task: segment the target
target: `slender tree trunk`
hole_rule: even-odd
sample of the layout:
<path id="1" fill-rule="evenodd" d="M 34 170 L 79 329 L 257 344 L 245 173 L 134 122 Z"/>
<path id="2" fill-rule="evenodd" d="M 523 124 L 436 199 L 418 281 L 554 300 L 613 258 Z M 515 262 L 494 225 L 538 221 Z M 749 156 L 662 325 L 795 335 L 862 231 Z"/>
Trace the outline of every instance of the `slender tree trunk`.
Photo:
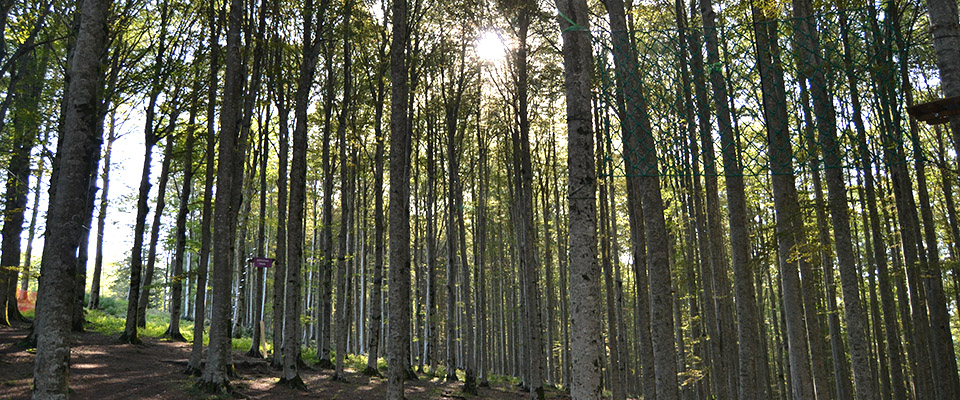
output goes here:
<path id="1" fill-rule="evenodd" d="M 749 225 L 747 217 L 745 189 L 742 164 L 738 150 L 739 144 L 734 131 L 726 83 L 720 69 L 711 69 L 710 77 L 718 116 L 718 126 L 723 158 L 723 169 L 727 191 L 728 219 L 730 229 L 731 265 L 734 273 L 738 345 L 737 390 L 740 399 L 756 399 L 764 396 L 755 383 L 759 380 L 761 333 L 759 327 L 760 319 L 757 303 L 753 268 L 750 256 Z M 715 12 L 711 0 L 700 0 L 699 5 L 704 28 L 708 63 L 714 65 L 720 62 Z M 714 163 L 705 158 L 704 171 L 709 178 L 715 170 Z M 703 135 L 705 155 L 712 160 L 713 148 Z M 718 236 L 711 227 L 711 240 Z M 733 373 L 733 368 L 728 367 L 729 373 Z M 728 384 L 735 380 L 727 378 Z M 708 219 L 711 211 L 708 204 Z M 729 342 L 733 337 L 727 336 Z M 712 227 L 716 224 L 709 222 Z"/>
<path id="2" fill-rule="evenodd" d="M 804 316 L 804 305 L 798 266 L 797 230 L 801 223 L 794 179 L 792 160 L 792 148 L 788 136 L 786 108 L 782 67 L 777 62 L 779 52 L 776 43 L 776 24 L 752 2 L 751 6 L 757 45 L 757 57 L 762 84 L 764 115 L 767 128 L 771 178 L 773 182 L 774 200 L 777 219 L 776 229 L 779 245 L 778 253 L 783 292 L 782 300 L 789 353 L 790 381 L 794 399 L 816 399 L 813 372 L 810 367 L 810 358 Z"/>
<path id="3" fill-rule="evenodd" d="M 324 111 L 323 144 L 322 148 L 323 180 L 322 250 L 323 255 L 320 276 L 321 294 L 321 313 L 318 346 L 318 364 L 321 368 L 332 369 L 336 366 L 330 361 L 331 345 L 332 296 L 333 244 L 332 228 L 333 222 L 333 195 L 334 181 L 330 149 L 331 139 L 331 125 L 335 80 L 333 66 L 333 45 L 328 41 L 325 53 L 326 65 L 326 97 Z"/>
<path id="4" fill-rule="evenodd" d="M 193 340 L 190 358 L 185 373 L 197 376 L 201 374 L 202 349 L 207 307 L 206 303 L 207 283 L 207 275 L 210 256 L 210 248 L 212 240 L 211 223 L 213 219 L 213 198 L 214 180 L 216 175 L 215 166 L 216 133 L 215 124 L 216 104 L 219 75 L 219 55 L 220 51 L 219 38 L 220 25 L 216 19 L 215 9 L 212 1 L 208 10 L 208 21 L 210 32 L 210 74 L 208 78 L 207 108 L 206 113 L 207 131 L 205 153 L 205 170 L 203 204 L 200 227 L 201 231 L 201 237 L 194 306 L 194 321 Z"/>
<path id="5" fill-rule="evenodd" d="M 385 93 L 385 83 L 383 75 L 386 71 L 387 62 L 385 53 L 386 39 L 384 29 L 379 55 L 380 64 L 377 71 L 376 85 L 371 84 L 371 91 L 375 101 L 374 131 L 376 139 L 373 192 L 374 200 L 374 232 L 375 237 L 369 314 L 368 361 L 364 374 L 372 376 L 380 376 L 378 365 L 381 343 L 380 338 L 382 331 L 382 294 L 385 245 L 384 240 L 383 180 L 385 143 L 382 125 Z M 427 340 L 423 340 L 426 347 Z"/>
<path id="6" fill-rule="evenodd" d="M 353 5 L 352 1 L 347 1 L 344 16 L 343 46 L 344 52 L 343 75 L 343 99 L 339 116 L 337 132 L 339 145 L 341 182 L 341 208 L 340 229 L 338 241 L 339 247 L 337 262 L 337 269 L 336 344 L 336 355 L 334 380 L 346 381 L 343 368 L 343 363 L 348 352 L 347 345 L 348 326 L 351 304 L 350 300 L 353 291 L 350 285 L 351 275 L 348 264 L 353 257 L 352 250 L 350 246 L 353 239 L 350 234 L 354 204 L 352 181 L 353 168 L 347 160 L 347 156 L 352 147 L 346 137 L 347 114 L 352 108 L 351 49 L 350 20 Z"/>
<path id="7" fill-rule="evenodd" d="M 152 286 L 157 254 L 157 249 L 162 215 L 165 207 L 166 191 L 166 187 L 169 180 L 170 170 L 170 165 L 173 157 L 172 151 L 175 146 L 174 136 L 172 134 L 172 129 L 167 132 L 167 142 L 164 152 L 158 184 L 157 198 L 153 221 L 151 225 L 150 238 L 146 267 L 142 279 L 138 303 L 137 320 L 138 327 L 143 328 L 146 326 L 146 311 L 150 298 L 150 290 Z M 175 119 L 175 115 L 171 115 L 171 127 Z"/>
<path id="8" fill-rule="evenodd" d="M 106 146 L 103 158 L 103 170 L 101 177 L 103 187 L 100 194 L 100 203 L 97 230 L 96 252 L 94 264 L 94 271 L 91 288 L 90 298 L 88 307 L 92 309 L 99 309 L 100 303 L 101 280 L 103 259 L 103 239 L 109 202 L 109 191 L 112 145 L 116 139 L 115 130 L 115 112 L 111 110 L 110 117 L 110 124 Z"/>
<path id="9" fill-rule="evenodd" d="M 274 281 L 273 288 L 272 310 L 273 328 L 273 354 L 271 365 L 274 369 L 282 369 L 282 352 L 284 324 L 283 312 L 284 308 L 284 281 L 286 273 L 287 257 L 287 232 L 286 228 L 287 214 L 287 172 L 289 153 L 289 134 L 288 121 L 289 113 L 287 91 L 283 84 L 277 84 L 275 92 L 275 103 L 278 109 L 279 129 L 278 135 L 279 145 L 279 156 L 278 177 L 276 250 L 273 277 Z"/>
<path id="10" fill-rule="evenodd" d="M 836 150 L 836 112 L 833 108 L 832 96 L 828 92 L 826 79 L 822 64 L 817 29 L 812 18 L 812 6 L 809 0 L 794 0 L 794 15 L 799 18 L 794 29 L 799 35 L 798 45 L 802 62 L 801 73 L 810 81 L 810 85 L 820 142 L 823 149 L 828 198 L 832 220 L 844 301 L 844 309 L 856 388 L 856 394 L 859 399 L 877 399 L 877 390 L 871 377 L 867 314 L 861 302 L 859 287 L 860 276 L 857 270 L 851 235 L 848 208 L 840 154 Z M 848 396 L 846 380 L 846 364 L 840 361 L 838 373 L 838 395 L 842 398 Z M 828 306 L 835 306 L 831 282 L 827 281 Z M 838 322 L 831 322 L 831 337 L 839 334 Z M 842 342 L 834 353 L 834 357 L 842 359 Z M 822 228 L 821 241 L 826 230 Z"/>
<path id="11" fill-rule="evenodd" d="M 100 68 L 107 41 L 106 26 L 111 4 L 110 0 L 89 0 L 80 5 L 79 25 L 74 44 L 74 53 L 70 58 L 63 110 L 63 128 L 60 138 L 57 164 L 53 174 L 42 260 L 39 282 L 38 305 L 34 329 L 37 334 L 37 346 L 32 395 L 34 399 L 68 399 L 68 376 L 70 347 L 70 310 L 74 280 L 75 257 L 84 216 L 76 212 L 89 200 L 85 198 L 89 177 L 94 174 L 92 159 L 99 158 L 102 129 L 97 128 L 101 100 L 98 96 L 103 82 L 103 72 Z"/>
<path id="12" fill-rule="evenodd" d="M 182 305 L 182 294 L 184 277 L 184 256 L 186 244 L 186 223 L 193 182 L 194 169 L 193 164 L 193 158 L 195 138 L 195 120 L 199 103 L 199 94 L 196 89 L 194 98 L 187 127 L 183 162 L 183 185 L 180 193 L 179 206 L 176 221 L 175 244 L 173 264 L 173 273 L 171 281 L 171 294 L 170 323 L 165 335 L 176 341 L 186 341 L 180 331 L 180 320 Z M 199 89 L 200 76 L 196 76 L 197 82 L 193 88 Z"/>

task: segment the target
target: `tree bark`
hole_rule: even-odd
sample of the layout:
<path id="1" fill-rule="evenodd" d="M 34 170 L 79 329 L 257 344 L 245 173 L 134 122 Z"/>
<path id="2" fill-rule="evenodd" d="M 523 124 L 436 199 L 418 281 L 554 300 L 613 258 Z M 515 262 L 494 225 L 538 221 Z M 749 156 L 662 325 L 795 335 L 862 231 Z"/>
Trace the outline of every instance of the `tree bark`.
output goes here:
<path id="1" fill-rule="evenodd" d="M 150 240 L 148 247 L 147 263 L 142 277 L 141 288 L 138 301 L 137 322 L 138 327 L 143 328 L 146 326 L 146 310 L 149 304 L 150 298 L 150 290 L 152 286 L 156 262 L 161 220 L 165 206 L 166 192 L 166 187 L 169 180 L 170 170 L 170 166 L 173 156 L 172 151 L 175 146 L 174 136 L 172 134 L 172 130 L 167 130 L 167 141 L 164 152 L 158 184 L 157 198 L 153 221 L 151 225 Z M 176 118 L 176 115 L 171 115 L 171 128 Z"/>
<path id="2" fill-rule="evenodd" d="M 109 202 L 109 190 L 111 163 L 112 147 L 113 143 L 116 139 L 115 128 L 115 112 L 110 112 L 110 124 L 106 146 L 103 157 L 103 170 L 101 177 L 103 187 L 100 194 L 100 203 L 97 230 L 96 252 L 95 256 L 94 267 L 89 304 L 89 309 L 99 309 L 100 303 L 101 280 L 103 259 L 103 239 Z"/>
<path id="3" fill-rule="evenodd" d="M 209 347 L 203 373 L 197 385 L 209 392 L 230 392 L 229 378 L 233 371 L 230 362 L 231 344 L 229 334 L 233 267 L 237 229 L 237 217 L 242 187 L 243 157 L 246 139 L 240 132 L 240 124 L 242 117 L 241 45 L 240 34 L 242 16 L 245 5 L 239 0 L 231 0 L 227 20 L 227 44 L 225 56 L 225 73 L 223 79 L 224 86 L 220 116 L 220 133 L 214 222 L 212 290 L 212 308 Z"/>
<path id="4" fill-rule="evenodd" d="M 796 399 L 816 399 L 813 373 L 810 367 L 810 358 L 804 316 L 804 305 L 797 259 L 799 255 L 797 232 L 801 224 L 792 164 L 792 149 L 789 139 L 782 67 L 777 63 L 778 51 L 775 34 L 776 25 L 755 3 L 751 3 L 757 48 L 757 57 L 762 84 L 764 117 L 766 122 L 770 157 L 770 172 L 772 176 L 776 217 L 776 230 L 779 244 L 778 252 L 780 272 L 783 288 L 782 303 L 787 337 L 792 395 Z"/>
<path id="5" fill-rule="evenodd" d="M 185 279 L 184 272 L 184 262 L 187 230 L 186 223 L 193 183 L 193 178 L 195 171 L 193 165 L 193 158 L 195 139 L 195 120 L 199 105 L 199 90 L 200 75 L 196 79 L 193 102 L 187 127 L 185 140 L 183 162 L 183 180 L 176 220 L 174 257 L 172 267 L 171 290 L 170 323 L 165 335 L 175 341 L 186 342 L 180 331 L 180 321 L 182 306 L 182 299 L 183 283 Z"/>
<path id="6" fill-rule="evenodd" d="M 391 74 L 392 91 L 391 102 L 390 194 L 389 209 L 390 216 L 389 255 L 389 310 L 388 377 L 386 395 L 387 400 L 402 400 L 404 396 L 404 382 L 409 358 L 410 320 L 410 229 L 409 225 L 410 203 L 410 147 L 411 132 L 409 124 L 408 104 L 409 92 L 406 48 L 409 42 L 408 19 L 408 5 L 406 0 L 395 0 L 392 5 Z"/>
<path id="7" fill-rule="evenodd" d="M 207 282 L 210 248 L 212 240 L 211 223 L 214 217 L 213 210 L 213 192 L 216 173 L 215 161 L 217 135 L 215 125 L 217 90 L 219 78 L 219 55 L 220 51 L 219 40 L 220 25 L 217 20 L 213 1 L 208 10 L 208 28 L 210 32 L 210 74 L 208 78 L 206 119 L 205 170 L 203 203 L 200 227 L 201 237 L 194 306 L 194 326 L 191 353 L 185 373 L 197 376 L 201 374 L 203 339 L 206 317 L 206 304 Z"/>
<path id="8" fill-rule="evenodd" d="M 352 60 L 351 47 L 350 20 L 353 5 L 352 1 L 348 0 L 345 6 L 343 40 L 343 98 L 338 121 L 337 133 L 339 145 L 341 182 L 341 208 L 340 229 L 338 241 L 339 247 L 337 262 L 337 275 L 336 338 L 336 354 L 334 380 L 346 381 L 343 368 L 343 363 L 348 352 L 347 345 L 348 324 L 350 320 L 351 299 L 353 290 L 350 284 L 351 276 L 348 265 L 352 260 L 353 256 L 351 246 L 355 236 L 350 233 L 353 221 L 352 217 L 354 210 L 353 165 L 348 161 L 347 156 L 351 152 L 351 146 L 346 136 L 347 120 L 347 113 L 351 111 L 352 103 L 352 93 L 351 66 Z"/>
<path id="9" fill-rule="evenodd" d="M 571 319 L 571 348 L 580 367 L 572 369 L 570 385 L 571 396 L 578 399 L 600 399 L 602 394 L 600 343 L 600 270 L 597 260 L 596 180 L 590 102 L 592 59 L 589 29 L 589 15 L 586 2 L 582 0 L 557 0 L 557 7 L 562 16 L 559 20 L 563 40 L 564 74 L 568 137 L 569 208 L 570 262 L 570 291 L 577 294 L 570 297 Z"/>
<path id="10" fill-rule="evenodd" d="M 34 369 L 34 382 L 31 395 L 34 399 L 66 399 L 68 395 L 68 377 L 70 346 L 70 310 L 74 281 L 75 258 L 84 216 L 75 212 L 87 202 L 86 195 L 89 176 L 94 174 L 91 160 L 99 157 L 102 130 L 97 128 L 101 100 L 99 96 L 103 81 L 102 60 L 106 46 L 107 20 L 110 13 L 111 0 L 88 0 L 80 6 L 79 26 L 74 44 L 74 53 L 70 58 L 63 110 L 63 129 L 60 139 L 57 164 L 53 176 L 47 218 L 47 230 L 45 236 L 39 283 L 38 306 L 34 329 L 37 333 L 37 348 Z"/>
<path id="11" fill-rule="evenodd" d="M 30 154 L 38 139 L 40 121 L 39 104 L 44 84 L 44 75 L 46 71 L 47 57 L 35 50 L 23 57 L 19 73 L 21 82 L 8 96 L 13 96 L 13 131 L 11 137 L 12 152 L 8 163 L 4 201 L 2 239 L 0 246 L 0 308 L 0 324 L 8 326 L 15 320 L 23 320 L 18 308 L 16 291 L 17 283 L 17 273 L 20 269 L 21 239 L 29 189 L 30 164 Z"/>

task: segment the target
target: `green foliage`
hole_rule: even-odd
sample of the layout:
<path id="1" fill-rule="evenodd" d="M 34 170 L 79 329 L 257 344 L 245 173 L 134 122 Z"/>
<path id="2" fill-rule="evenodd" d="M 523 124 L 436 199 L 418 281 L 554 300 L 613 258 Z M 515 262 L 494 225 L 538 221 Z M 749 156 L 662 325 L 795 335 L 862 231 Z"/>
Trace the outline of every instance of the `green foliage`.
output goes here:
<path id="1" fill-rule="evenodd" d="M 87 329 L 109 336 L 118 336 L 124 331 L 126 309 L 128 304 L 125 300 L 107 297 L 101 299 L 101 310 L 86 310 Z M 139 334 L 143 337 L 159 338 L 163 337 L 169 325 L 169 313 L 148 309 L 146 319 L 146 327 L 140 330 Z M 192 341 L 193 335 L 193 322 L 183 320 L 181 324 L 181 332 L 188 341 Z M 249 337 L 246 341 L 248 349 L 250 341 Z M 206 344 L 207 334 L 204 338 Z"/>

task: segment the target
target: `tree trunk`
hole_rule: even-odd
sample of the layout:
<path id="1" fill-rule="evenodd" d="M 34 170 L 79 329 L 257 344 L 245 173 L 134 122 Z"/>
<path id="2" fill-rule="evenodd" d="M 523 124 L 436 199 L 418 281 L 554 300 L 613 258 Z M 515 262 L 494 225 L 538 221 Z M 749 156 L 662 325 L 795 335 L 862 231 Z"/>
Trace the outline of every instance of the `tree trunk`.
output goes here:
<path id="1" fill-rule="evenodd" d="M 229 377 L 233 370 L 229 362 L 232 349 L 229 336 L 232 281 L 237 225 L 237 216 L 242 187 L 243 157 L 246 140 L 240 133 L 242 97 L 240 33 L 242 16 L 245 5 L 239 0 L 231 0 L 227 20 L 227 44 L 225 56 L 225 73 L 223 79 L 224 86 L 220 116 L 220 132 L 213 242 L 212 307 L 209 347 L 203 373 L 197 385 L 209 392 L 229 391 Z"/>
<path id="2" fill-rule="evenodd" d="M 80 8 L 79 26 L 74 44 L 74 55 L 70 57 L 63 111 L 63 129 L 60 139 L 57 164 L 53 176 L 49 204 L 39 283 L 38 306 L 34 329 L 37 334 L 37 346 L 32 397 L 39 399 L 66 399 L 68 395 L 68 376 L 70 347 L 70 309 L 74 284 L 75 257 L 84 216 L 75 211 L 84 208 L 89 177 L 97 172 L 90 169 L 93 159 L 99 158 L 102 130 L 97 128 L 100 106 L 99 94 L 102 83 L 101 59 L 106 47 L 106 26 L 111 4 L 110 0 L 90 0 L 83 3 Z"/>
<path id="3" fill-rule="evenodd" d="M 410 245 L 409 213 L 411 132 L 409 124 L 408 104 L 409 92 L 406 48 L 409 42 L 408 19 L 408 3 L 404 0 L 394 0 L 392 7 L 391 76 L 392 89 L 391 104 L 390 192 L 389 211 L 390 216 L 389 249 L 389 310 L 388 377 L 386 395 L 387 400 L 402 400 L 404 396 L 404 380 L 409 359 L 408 346 L 410 335 Z"/>
<path id="4" fill-rule="evenodd" d="M 387 67 L 386 50 L 386 27 L 382 28 L 378 57 L 379 61 L 375 85 L 371 82 L 371 94 L 375 100 L 374 132 L 376 140 L 373 189 L 374 203 L 374 253 L 369 312 L 369 334 L 367 346 L 368 360 L 364 374 L 371 376 L 380 376 L 378 365 L 381 343 L 380 338 L 382 331 L 382 304 L 383 296 L 382 292 L 385 244 L 384 232 L 386 228 L 384 224 L 383 197 L 383 183 L 385 140 L 382 127 L 385 93 L 385 82 L 384 77 Z"/>
<path id="5" fill-rule="evenodd" d="M 215 174 L 216 125 L 215 116 L 216 112 L 217 84 L 219 80 L 219 55 L 220 51 L 219 38 L 220 25 L 216 19 L 215 9 L 212 1 L 208 10 L 208 20 L 210 32 L 210 74 L 208 78 L 207 108 L 206 113 L 207 131 L 205 151 L 205 170 L 203 204 L 200 227 L 201 231 L 201 237 L 194 306 L 194 321 L 193 340 L 190 358 L 185 373 L 197 376 L 201 374 L 201 369 L 203 338 L 206 316 L 206 310 L 207 276 L 211 243 L 212 239 L 211 224 L 213 217 L 213 194 Z"/>
<path id="6" fill-rule="evenodd" d="M 189 121 L 187 126 L 183 160 L 183 179 L 176 222 L 174 257 L 172 266 L 173 272 L 171 283 L 170 323 L 165 335 L 173 340 L 182 342 L 186 341 L 180 330 L 180 321 L 182 305 L 182 297 L 183 283 L 185 279 L 184 272 L 184 256 L 186 244 L 186 223 L 193 183 L 194 170 L 193 163 L 193 158 L 195 139 L 195 121 L 199 105 L 200 75 L 196 79 L 193 103 L 191 107 Z"/>
<path id="7" fill-rule="evenodd" d="M 841 162 L 842 155 L 837 152 L 836 136 L 837 122 L 832 97 L 828 92 L 826 79 L 822 64 L 818 34 L 812 16 L 812 6 L 809 0 L 794 0 L 794 17 L 802 18 L 796 21 L 795 31 L 799 35 L 798 46 L 802 63 L 801 73 L 809 80 L 820 143 L 823 153 L 829 205 L 831 214 L 843 295 L 848 338 L 856 387 L 856 394 L 858 399 L 877 399 L 877 390 L 871 377 L 869 342 L 867 331 L 869 323 L 860 297 L 859 288 L 860 275 L 857 271 L 854 251 L 852 242 L 846 192 Z M 841 362 L 838 372 L 838 394 L 841 398 L 849 396 L 845 382 L 847 378 L 845 364 Z M 828 305 L 835 307 L 832 283 L 827 281 Z M 839 324 L 831 321 L 831 338 L 839 334 Z M 834 358 L 842 358 L 843 347 L 841 342 L 834 353 Z M 821 241 L 827 230 L 822 229 Z"/>
<path id="8" fill-rule="evenodd" d="M 173 157 L 172 151 L 175 146 L 174 136 L 172 136 L 172 129 L 167 132 L 167 141 L 164 152 L 160 176 L 159 176 L 156 207 L 150 233 L 150 240 L 148 249 L 147 264 L 142 278 L 141 289 L 138 302 L 137 321 L 138 327 L 144 328 L 146 324 L 146 310 L 148 306 L 150 298 L 150 290 L 152 286 L 153 278 L 156 262 L 160 228 L 162 215 L 165 207 L 166 191 L 166 187 L 169 180 L 170 170 L 170 165 Z M 175 115 L 171 115 L 171 128 L 176 118 Z"/>
<path id="9" fill-rule="evenodd" d="M 332 282 L 333 260 L 333 238 L 332 234 L 333 218 L 333 196 L 334 180 L 330 148 L 331 144 L 331 124 L 335 81 L 333 65 L 333 44 L 328 40 L 325 53 L 326 65 L 326 94 L 324 110 L 324 120 L 322 154 L 323 174 L 323 196 L 322 235 L 322 261 L 320 273 L 321 298 L 318 347 L 318 364 L 321 368 L 332 369 L 336 366 L 330 361 L 331 346 L 332 308 L 332 299 L 333 287 Z"/>
<path id="10" fill-rule="evenodd" d="M 766 123 L 770 156 L 770 171 L 772 176 L 775 208 L 777 218 L 776 229 L 779 246 L 778 252 L 780 272 L 783 288 L 782 300 L 789 353 L 790 381 L 794 399 L 816 399 L 813 375 L 810 366 L 810 357 L 804 318 L 804 305 L 797 259 L 799 253 L 797 236 L 798 228 L 801 224 L 792 164 L 792 150 L 788 134 L 783 72 L 777 61 L 779 51 L 776 46 L 775 23 L 752 2 L 751 7 L 754 19 L 754 29 L 757 45 L 757 57 L 762 84 L 764 117 Z"/>
<path id="11" fill-rule="evenodd" d="M 8 164 L 4 202 L 2 237 L 0 248 L 0 266 L 4 266 L 0 272 L 0 324 L 8 326 L 15 320 L 23 320 L 18 308 L 16 291 L 21 252 L 21 236 L 27 203 L 30 168 L 30 154 L 38 139 L 40 120 L 39 116 L 40 97 L 44 88 L 47 59 L 46 53 L 37 55 L 38 50 L 34 50 L 23 56 L 19 70 L 20 81 L 13 93 L 6 94 L 13 97 L 13 112 L 12 153 Z M 38 206 L 35 201 L 34 210 Z"/>
<path id="12" fill-rule="evenodd" d="M 100 303 L 101 280 L 103 259 L 103 239 L 106 221 L 107 210 L 109 205 L 109 190 L 111 163 L 112 144 L 116 140 L 115 129 L 115 112 L 111 111 L 110 116 L 110 124 L 106 146 L 103 158 L 103 171 L 101 177 L 103 187 L 100 194 L 100 202 L 97 231 L 96 251 L 89 304 L 89 309 L 99 309 Z"/>
<path id="13" fill-rule="evenodd" d="M 288 121 L 289 114 L 288 89 L 282 80 L 273 85 L 273 90 L 274 101 L 278 111 L 278 138 L 279 144 L 277 183 L 277 224 L 275 260 L 273 274 L 272 325 L 272 336 L 273 352 L 271 366 L 275 369 L 282 369 L 282 350 L 284 323 L 283 315 L 284 305 L 284 281 L 286 273 L 287 257 L 287 233 L 286 228 L 288 200 L 287 195 L 288 187 L 287 183 L 289 151 L 289 132 Z M 278 51 L 275 55 L 275 63 L 279 65 L 283 58 L 283 53 Z"/>
<path id="14" fill-rule="evenodd" d="M 584 0 L 557 0 L 557 6 L 561 14 L 567 17 L 559 20 L 563 38 L 564 72 L 568 137 L 569 208 L 570 262 L 570 291 L 577 294 L 570 297 L 571 319 L 571 357 L 576 359 L 580 366 L 573 369 L 570 384 L 571 395 L 578 399 L 600 399 L 602 394 L 600 343 L 600 270 L 597 260 L 596 180 L 590 98 L 592 59 L 587 6 Z"/>
<path id="15" fill-rule="evenodd" d="M 341 208 L 340 229 L 338 241 L 339 247 L 337 262 L 337 271 L 336 342 L 336 354 L 334 380 L 346 381 L 343 369 L 343 363 L 348 351 L 346 342 L 347 338 L 352 294 L 351 279 L 348 264 L 353 258 L 351 246 L 355 236 L 350 233 L 353 221 L 354 202 L 352 185 L 353 179 L 353 167 L 346 157 L 352 148 L 346 137 L 347 113 L 351 111 L 352 104 L 351 55 L 351 41 L 349 29 L 344 29 L 343 36 L 344 61 L 343 66 L 343 98 L 338 121 L 337 133 L 339 145 L 341 182 Z M 349 27 L 353 4 L 348 0 L 345 6 L 343 27 Z"/>

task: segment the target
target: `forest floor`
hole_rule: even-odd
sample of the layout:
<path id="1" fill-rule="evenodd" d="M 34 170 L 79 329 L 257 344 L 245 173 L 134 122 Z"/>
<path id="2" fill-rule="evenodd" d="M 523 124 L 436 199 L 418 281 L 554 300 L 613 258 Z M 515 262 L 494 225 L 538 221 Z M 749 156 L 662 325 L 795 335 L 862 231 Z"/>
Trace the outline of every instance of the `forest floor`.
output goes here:
<path id="1" fill-rule="evenodd" d="M 107 400 L 120 399 L 213 399 L 218 397 L 205 394 L 193 388 L 196 378 L 183 374 L 190 351 L 190 344 L 144 335 L 142 345 L 119 344 L 117 335 L 88 330 L 73 334 L 69 378 L 71 398 Z M 239 376 L 231 381 L 238 398 L 261 399 L 291 399 L 295 398 L 364 400 L 383 399 L 387 381 L 382 378 L 368 377 L 352 369 L 347 369 L 347 382 L 331 381 L 332 371 L 311 368 L 300 373 L 310 391 L 304 392 L 277 385 L 279 372 L 271 368 L 266 362 L 245 356 L 243 351 L 234 350 L 234 359 Z M 20 322 L 11 327 L 0 327 L 0 399 L 29 399 L 34 363 L 34 349 L 25 349 L 16 343 L 29 333 L 30 324 Z M 406 388 L 406 399 L 469 399 L 476 398 L 518 400 L 527 398 L 521 390 L 509 381 L 500 381 L 480 390 L 479 396 L 465 395 L 462 382 L 447 383 L 440 378 L 432 379 L 422 375 L 420 381 L 408 381 Z M 547 393 L 549 399 L 568 399 L 566 394 L 551 388 Z"/>

